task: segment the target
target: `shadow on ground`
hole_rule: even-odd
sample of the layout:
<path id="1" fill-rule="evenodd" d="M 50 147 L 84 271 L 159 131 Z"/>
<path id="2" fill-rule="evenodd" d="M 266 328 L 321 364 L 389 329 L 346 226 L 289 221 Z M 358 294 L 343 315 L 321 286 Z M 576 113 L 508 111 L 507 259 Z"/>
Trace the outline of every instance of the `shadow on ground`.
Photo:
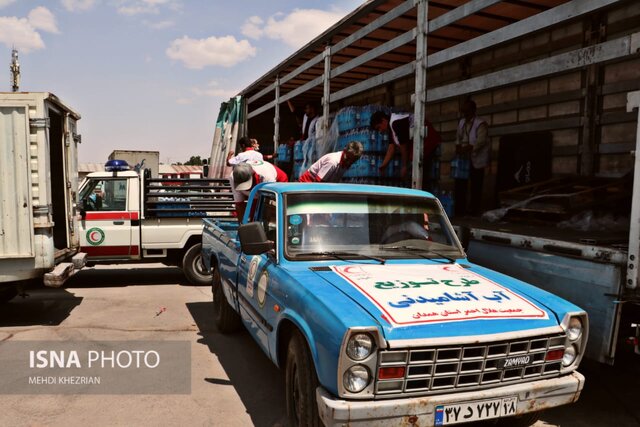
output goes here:
<path id="1" fill-rule="evenodd" d="M 52 326 L 60 325 L 82 301 L 83 297 L 78 297 L 64 289 L 35 289 L 26 291 L 27 296 L 18 296 L 6 303 L 0 305 L 0 327 L 31 326 L 41 325 Z"/>
<path id="2" fill-rule="evenodd" d="M 195 286 L 188 282 L 181 270 L 175 267 L 140 267 L 139 264 L 130 268 L 126 268 L 121 265 L 117 268 L 111 269 L 103 267 L 95 268 L 86 268 L 82 270 L 69 279 L 65 284 L 65 288 L 90 288 L 113 287 L 139 286 L 150 285 L 173 285 L 178 284 L 182 286 Z"/>
<path id="3" fill-rule="evenodd" d="M 255 426 L 268 427 L 285 424 L 286 414 L 284 391 L 284 372 L 279 370 L 266 356 L 247 332 L 243 329 L 237 333 L 229 335 L 221 335 L 214 324 L 213 309 L 211 302 L 186 303 L 186 305 L 199 329 L 200 338 L 197 342 L 208 347 L 211 353 L 217 356 L 229 379 L 213 378 L 202 378 L 203 381 L 213 384 L 234 386 Z"/>
<path id="4" fill-rule="evenodd" d="M 561 407 L 549 410 L 542 414 L 541 418 L 545 423 L 565 427 L 628 427 L 640 425 L 640 408 L 637 397 L 638 389 L 640 382 L 640 356 L 627 353 L 616 356 L 616 366 L 610 366 L 590 361 L 582 361 L 579 370 L 586 377 L 585 386 L 578 402 L 572 405 L 571 410 Z"/>

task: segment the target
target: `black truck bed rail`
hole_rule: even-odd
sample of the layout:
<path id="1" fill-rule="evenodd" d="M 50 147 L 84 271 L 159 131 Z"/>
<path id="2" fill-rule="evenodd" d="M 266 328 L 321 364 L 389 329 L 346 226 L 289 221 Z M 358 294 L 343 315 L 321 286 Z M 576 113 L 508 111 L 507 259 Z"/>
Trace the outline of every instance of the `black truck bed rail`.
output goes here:
<path id="1" fill-rule="evenodd" d="M 230 183 L 225 179 L 209 179 L 159 178 L 146 179 L 143 193 L 145 218 L 151 218 L 155 217 L 190 218 L 196 217 L 217 218 L 231 218 L 235 209 Z"/>

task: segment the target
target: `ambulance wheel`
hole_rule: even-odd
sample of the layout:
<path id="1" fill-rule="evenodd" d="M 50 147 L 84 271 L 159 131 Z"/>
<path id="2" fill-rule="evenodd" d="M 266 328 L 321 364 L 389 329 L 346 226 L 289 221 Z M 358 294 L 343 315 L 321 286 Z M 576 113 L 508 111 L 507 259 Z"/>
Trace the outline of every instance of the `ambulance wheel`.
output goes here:
<path id="1" fill-rule="evenodd" d="M 214 321 L 219 331 L 223 334 L 227 334 L 238 330 L 241 324 L 241 320 L 239 316 L 229 304 L 224 294 L 221 278 L 217 265 L 212 273 L 212 288 L 214 312 Z"/>
<path id="2" fill-rule="evenodd" d="M 286 401 L 288 425 L 293 426 L 321 426 L 316 398 L 316 389 L 318 386 L 318 381 L 314 365 L 307 342 L 298 331 L 294 331 L 289 343 L 287 356 L 285 377 L 286 393 Z"/>
<path id="3" fill-rule="evenodd" d="M 207 285 L 211 283 L 212 277 L 205 269 L 202 259 L 201 251 L 202 245 L 199 243 L 190 247 L 185 253 L 183 258 L 182 267 L 185 275 L 189 282 L 195 285 Z"/>

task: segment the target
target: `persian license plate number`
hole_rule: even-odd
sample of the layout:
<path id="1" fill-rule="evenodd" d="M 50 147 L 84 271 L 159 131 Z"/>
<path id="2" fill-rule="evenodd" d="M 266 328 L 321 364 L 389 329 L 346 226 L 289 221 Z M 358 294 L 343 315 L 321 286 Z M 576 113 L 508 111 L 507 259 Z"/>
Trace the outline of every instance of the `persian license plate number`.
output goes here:
<path id="1" fill-rule="evenodd" d="M 436 407 L 435 416 L 435 426 L 449 425 L 467 422 L 484 420 L 515 415 L 517 407 L 517 396 L 497 399 L 476 401 L 447 405 L 440 405 Z"/>

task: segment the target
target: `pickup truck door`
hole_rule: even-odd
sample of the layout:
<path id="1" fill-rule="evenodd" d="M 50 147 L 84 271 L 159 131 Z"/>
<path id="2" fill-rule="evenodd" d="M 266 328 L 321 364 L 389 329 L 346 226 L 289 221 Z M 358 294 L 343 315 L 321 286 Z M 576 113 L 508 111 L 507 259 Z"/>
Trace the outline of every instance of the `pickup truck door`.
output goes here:
<path id="1" fill-rule="evenodd" d="M 131 202 L 128 197 L 129 187 L 134 184 L 133 178 L 117 177 L 111 178 L 89 178 L 82 188 L 80 194 L 86 213 L 81 221 L 80 228 L 80 236 L 81 250 L 86 253 L 89 260 L 127 260 L 139 257 L 139 212 L 129 210 L 128 207 Z"/>
<path id="2" fill-rule="evenodd" d="M 238 299 L 241 317 L 260 345 L 268 352 L 269 337 L 274 331 L 274 318 L 276 301 L 273 296 L 272 291 L 277 282 L 280 275 L 276 262 L 276 251 L 260 255 L 250 256 L 241 253 L 238 269 Z M 269 239 L 277 243 L 277 200 L 275 194 L 265 192 L 258 195 L 257 205 L 252 220 L 262 222 Z"/>

